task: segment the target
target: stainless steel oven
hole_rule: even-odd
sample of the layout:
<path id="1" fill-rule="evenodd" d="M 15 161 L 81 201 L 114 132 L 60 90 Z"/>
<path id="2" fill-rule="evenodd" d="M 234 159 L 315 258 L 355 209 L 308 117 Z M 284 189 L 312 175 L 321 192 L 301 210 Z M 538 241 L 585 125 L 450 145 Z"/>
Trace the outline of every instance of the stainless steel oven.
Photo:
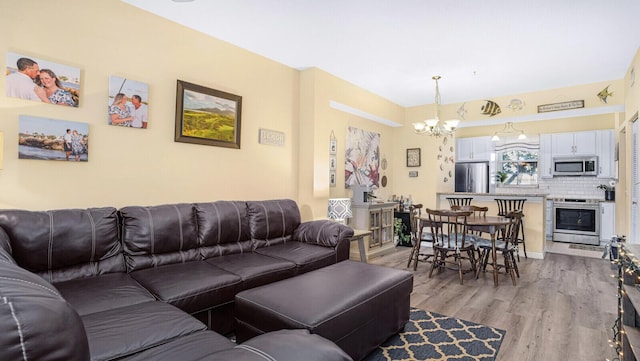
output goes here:
<path id="1" fill-rule="evenodd" d="M 553 202 L 553 241 L 599 245 L 599 226 L 600 222 L 599 217 L 599 204 L 597 200 L 577 199 L 561 199 Z"/>

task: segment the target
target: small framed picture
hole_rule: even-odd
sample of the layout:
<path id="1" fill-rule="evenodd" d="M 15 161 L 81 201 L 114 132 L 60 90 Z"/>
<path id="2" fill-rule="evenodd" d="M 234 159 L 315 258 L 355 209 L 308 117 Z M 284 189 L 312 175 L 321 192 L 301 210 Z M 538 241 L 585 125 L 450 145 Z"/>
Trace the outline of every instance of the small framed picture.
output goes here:
<path id="1" fill-rule="evenodd" d="M 330 171 L 330 187 L 335 187 L 336 185 L 336 172 L 334 171 Z"/>
<path id="2" fill-rule="evenodd" d="M 330 154 L 334 155 L 337 154 L 337 140 L 335 139 L 331 139 L 330 142 Z"/>
<path id="3" fill-rule="evenodd" d="M 420 167 L 421 165 L 421 152 L 420 154 L 421 149 L 419 148 L 410 148 L 406 150 L 406 166 L 409 167 Z"/>
<path id="4" fill-rule="evenodd" d="M 330 155 L 330 170 L 335 171 L 337 167 L 337 159 L 336 155 Z"/>

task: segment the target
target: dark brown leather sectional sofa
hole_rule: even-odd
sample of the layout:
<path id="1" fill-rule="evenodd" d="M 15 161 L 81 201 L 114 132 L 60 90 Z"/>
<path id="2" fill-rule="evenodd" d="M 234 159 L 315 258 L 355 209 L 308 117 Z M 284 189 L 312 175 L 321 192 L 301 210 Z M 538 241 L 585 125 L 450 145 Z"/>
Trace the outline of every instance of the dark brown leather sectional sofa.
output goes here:
<path id="1" fill-rule="evenodd" d="M 291 277 L 348 259 L 351 231 L 349 227 L 328 221 L 301 222 L 299 209 L 293 200 L 270 200 L 266 201 L 224 201 L 142 207 L 71 209 L 48 211 L 0 210 L 0 360 L 19 360 L 264 360 L 259 355 L 280 355 L 278 360 L 298 360 L 302 352 L 305 360 L 349 360 L 348 356 L 333 344 L 304 330 L 279 331 L 260 336 L 237 346 L 222 335 L 234 331 L 233 297 L 240 291 Z"/>

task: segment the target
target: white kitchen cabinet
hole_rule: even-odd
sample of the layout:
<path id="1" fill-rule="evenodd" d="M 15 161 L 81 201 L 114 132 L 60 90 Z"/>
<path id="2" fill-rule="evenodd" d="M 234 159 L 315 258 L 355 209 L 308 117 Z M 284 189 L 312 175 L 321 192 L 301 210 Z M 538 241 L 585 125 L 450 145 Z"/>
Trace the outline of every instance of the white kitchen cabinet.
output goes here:
<path id="1" fill-rule="evenodd" d="M 597 154 L 596 144 L 597 132 L 595 131 L 588 131 L 584 132 L 560 133 L 552 133 L 552 152 L 553 156 L 572 156 L 593 155 Z"/>
<path id="2" fill-rule="evenodd" d="M 615 178 L 615 149 L 614 130 L 601 130 L 597 132 L 597 145 L 598 165 L 598 171 L 597 178 Z"/>
<path id="3" fill-rule="evenodd" d="M 616 234 L 615 231 L 615 202 L 600 202 L 600 242 L 606 242 L 610 240 L 612 236 Z"/>
<path id="4" fill-rule="evenodd" d="M 540 147 L 539 154 L 539 162 L 538 166 L 539 172 L 539 176 L 542 178 L 553 178 L 552 170 L 553 166 L 552 159 L 553 155 L 552 150 L 552 134 L 540 134 L 539 143 Z"/>
<path id="5" fill-rule="evenodd" d="M 456 139 L 456 162 L 477 161 L 489 161 L 493 145 L 491 141 L 491 137 L 474 137 L 470 138 L 462 138 Z"/>

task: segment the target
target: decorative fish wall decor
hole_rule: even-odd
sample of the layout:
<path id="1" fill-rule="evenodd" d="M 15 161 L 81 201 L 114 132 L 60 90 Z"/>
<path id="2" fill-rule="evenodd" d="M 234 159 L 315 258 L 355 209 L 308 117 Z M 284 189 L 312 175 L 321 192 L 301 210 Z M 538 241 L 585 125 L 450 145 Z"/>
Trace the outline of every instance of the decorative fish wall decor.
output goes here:
<path id="1" fill-rule="evenodd" d="M 522 110 L 524 106 L 524 102 L 520 99 L 512 99 L 507 106 L 507 108 L 511 109 L 512 111 L 521 110 Z"/>
<path id="2" fill-rule="evenodd" d="M 613 96 L 613 92 L 609 92 L 609 90 L 608 90 L 610 85 L 609 85 L 606 87 L 597 94 L 597 96 L 600 100 L 602 102 L 606 104 L 607 103 L 607 99 L 609 96 Z"/>
<path id="3" fill-rule="evenodd" d="M 486 100 L 486 102 L 481 108 L 482 114 L 485 115 L 494 116 L 497 114 L 501 113 L 501 111 L 500 106 L 496 103 L 490 100 Z"/>
<path id="4" fill-rule="evenodd" d="M 467 111 L 465 107 L 466 103 L 464 103 L 458 108 L 457 113 L 460 118 L 460 119 L 464 120 L 465 119 L 465 115 L 467 112 Z"/>

